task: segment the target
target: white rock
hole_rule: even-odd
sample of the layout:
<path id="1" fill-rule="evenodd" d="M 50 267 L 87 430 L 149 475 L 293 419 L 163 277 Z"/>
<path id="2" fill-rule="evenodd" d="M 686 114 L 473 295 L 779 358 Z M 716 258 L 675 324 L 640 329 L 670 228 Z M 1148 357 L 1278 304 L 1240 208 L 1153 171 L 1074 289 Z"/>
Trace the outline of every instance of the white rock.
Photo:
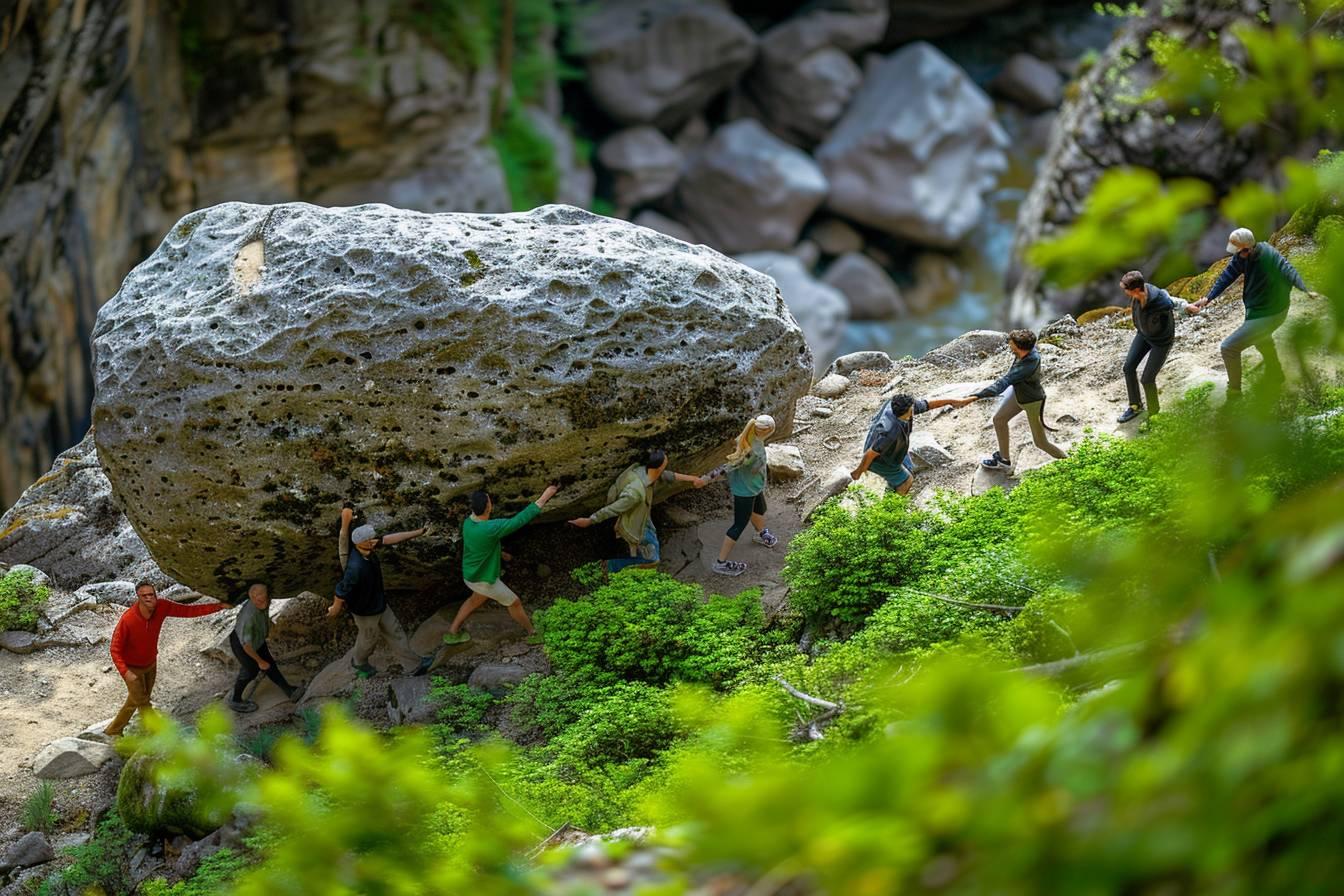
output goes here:
<path id="1" fill-rule="evenodd" d="M 917 472 L 946 466 L 954 461 L 954 457 L 941 445 L 933 434 L 925 430 L 917 430 L 911 434 L 909 451 Z"/>
<path id="2" fill-rule="evenodd" d="M 109 745 L 75 737 L 63 737 L 49 744 L 38 753 L 33 762 L 34 773 L 38 778 L 59 779 L 79 777 L 91 774 L 116 757 L 116 751 Z"/>
<path id="3" fill-rule="evenodd" d="M 813 277 L 797 258 L 787 253 L 761 252 L 744 254 L 738 257 L 739 261 L 772 277 L 775 281 L 784 302 L 802 329 L 813 356 L 816 372 L 826 369 L 842 338 L 848 315 L 848 307 L 843 294 Z"/>
<path id="4" fill-rule="evenodd" d="M 829 399 L 837 398 L 844 394 L 850 387 L 850 382 L 848 378 L 836 373 L 827 375 L 813 385 L 812 394 Z"/>
<path id="5" fill-rule="evenodd" d="M 791 480 L 800 478 L 806 473 L 806 467 L 800 449 L 793 445 L 766 445 L 768 475 L 773 480 Z"/>

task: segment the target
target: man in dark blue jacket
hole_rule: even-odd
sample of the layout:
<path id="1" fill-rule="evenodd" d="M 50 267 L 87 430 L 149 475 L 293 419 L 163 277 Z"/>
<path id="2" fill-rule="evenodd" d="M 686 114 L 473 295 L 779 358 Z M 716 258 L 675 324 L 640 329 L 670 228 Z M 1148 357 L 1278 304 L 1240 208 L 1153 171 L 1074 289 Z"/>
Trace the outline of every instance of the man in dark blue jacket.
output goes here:
<path id="1" fill-rule="evenodd" d="M 1238 396 L 1241 390 L 1241 353 L 1252 344 L 1259 350 L 1264 360 L 1266 381 L 1282 382 L 1283 374 L 1272 334 L 1286 321 L 1292 287 L 1296 286 L 1314 298 L 1320 298 L 1316 292 L 1308 290 L 1300 275 L 1284 257 L 1266 242 L 1257 243 L 1250 229 L 1238 228 L 1230 234 L 1226 250 L 1232 257 L 1207 294 L 1194 305 L 1201 310 L 1240 277 L 1244 276 L 1243 294 L 1246 316 L 1244 323 L 1221 343 L 1220 349 L 1227 371 L 1229 397 Z"/>
<path id="2" fill-rule="evenodd" d="M 1034 443 L 1038 448 L 1056 458 L 1066 457 L 1066 453 L 1048 440 L 1043 415 L 1043 408 L 1046 395 L 1040 381 L 1040 357 L 1036 347 L 1037 336 L 1032 330 L 1020 329 L 1008 333 L 1007 345 L 1015 358 L 1008 372 L 991 384 L 971 396 L 958 400 L 956 406 L 961 407 L 983 398 L 1002 396 L 993 417 L 993 421 L 999 448 L 989 457 L 982 459 L 981 463 L 986 469 L 1008 471 L 1013 467 L 1010 455 L 1009 422 L 1018 414 L 1026 412 Z"/>
<path id="3" fill-rule="evenodd" d="M 902 495 L 909 494 L 913 481 L 913 463 L 909 456 L 910 438 L 913 428 L 913 415 L 946 406 L 957 407 L 963 406 L 963 401 L 956 399 L 918 399 L 906 394 L 897 394 L 881 407 L 872 419 L 864 445 L 864 454 L 858 466 L 849 474 L 856 481 L 869 470 L 880 475 L 891 489 Z"/>
<path id="4" fill-rule="evenodd" d="M 1198 314 L 1198 308 L 1145 281 L 1143 273 L 1131 270 L 1121 278 L 1120 285 L 1131 301 L 1131 312 L 1136 331 L 1123 367 L 1129 405 L 1118 419 L 1118 423 L 1126 423 L 1138 417 L 1144 410 L 1139 391 L 1140 381 L 1147 399 L 1149 416 L 1159 412 L 1158 391 L 1155 384 L 1156 378 L 1167 358 L 1175 338 L 1175 312 L 1182 311 L 1189 315 Z M 1136 371 L 1146 355 L 1148 359 L 1141 378 Z"/>

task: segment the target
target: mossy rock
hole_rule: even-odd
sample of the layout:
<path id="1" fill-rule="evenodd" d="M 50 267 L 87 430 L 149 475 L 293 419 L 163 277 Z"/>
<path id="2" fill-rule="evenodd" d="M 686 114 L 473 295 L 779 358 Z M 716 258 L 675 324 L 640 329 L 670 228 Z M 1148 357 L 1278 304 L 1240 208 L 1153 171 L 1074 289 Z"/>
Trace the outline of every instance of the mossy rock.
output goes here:
<path id="1" fill-rule="evenodd" d="M 116 794 L 116 808 L 127 827 L 139 833 L 158 835 L 186 835 L 196 840 L 215 830 L 230 819 L 233 807 L 226 801 L 205 800 L 196 791 L 161 781 L 155 773 L 163 758 L 153 753 L 141 752 L 129 758 L 121 771 Z"/>
<path id="2" fill-rule="evenodd" d="M 1106 306 L 1100 308 L 1092 309 L 1082 313 L 1077 318 L 1078 324 L 1084 326 L 1110 317 L 1110 316 L 1127 312 L 1128 308 L 1120 306 Z"/>

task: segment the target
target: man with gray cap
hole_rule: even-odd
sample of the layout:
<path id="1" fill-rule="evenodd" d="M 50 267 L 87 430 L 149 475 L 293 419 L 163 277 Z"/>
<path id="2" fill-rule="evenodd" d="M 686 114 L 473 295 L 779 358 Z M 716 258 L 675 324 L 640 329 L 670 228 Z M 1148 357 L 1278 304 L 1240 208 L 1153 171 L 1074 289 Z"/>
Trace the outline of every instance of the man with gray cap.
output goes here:
<path id="1" fill-rule="evenodd" d="M 1229 398 L 1241 394 L 1241 354 L 1248 346 L 1255 346 L 1263 357 L 1266 381 L 1282 382 L 1283 374 L 1272 334 L 1286 321 L 1292 287 L 1296 286 L 1313 298 L 1320 298 L 1316 292 L 1309 290 L 1295 268 L 1267 242 L 1257 243 L 1251 230 L 1239 227 L 1230 234 L 1226 250 L 1232 257 L 1207 294 L 1193 305 L 1201 310 L 1240 277 L 1244 276 L 1242 297 L 1246 314 L 1244 323 L 1221 343 L 1220 350 L 1227 370 Z"/>
<path id="2" fill-rule="evenodd" d="M 412 651 L 403 628 L 386 602 L 381 565 L 375 553 L 380 546 L 389 546 L 426 534 L 428 527 L 380 536 L 374 526 L 366 524 L 356 527 L 350 537 L 356 550 L 350 554 L 343 577 L 335 589 L 335 597 L 327 616 L 334 618 L 348 608 L 356 624 L 357 634 L 352 663 L 361 676 L 368 677 L 377 671 L 367 661 L 381 638 L 401 661 L 404 671 L 417 675 L 424 675 L 432 664 L 433 656 L 421 657 Z"/>

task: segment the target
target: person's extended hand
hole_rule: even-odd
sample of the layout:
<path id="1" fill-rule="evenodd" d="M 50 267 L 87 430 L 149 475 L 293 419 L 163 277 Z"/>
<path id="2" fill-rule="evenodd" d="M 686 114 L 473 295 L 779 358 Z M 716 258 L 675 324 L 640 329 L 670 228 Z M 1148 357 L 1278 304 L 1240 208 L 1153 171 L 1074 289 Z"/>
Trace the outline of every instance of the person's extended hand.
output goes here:
<path id="1" fill-rule="evenodd" d="M 959 400 L 957 404 L 957 408 L 963 408 L 977 401 L 979 396 L 968 396 Z"/>
<path id="2" fill-rule="evenodd" d="M 428 535 L 431 532 L 432 528 L 431 524 L 427 523 L 420 528 L 420 536 Z"/>
<path id="3" fill-rule="evenodd" d="M 1199 314 L 1203 307 L 1197 303 L 1188 303 L 1185 308 L 1187 315 L 1192 316 Z"/>
<path id="4" fill-rule="evenodd" d="M 501 559 L 504 561 L 512 561 L 513 557 L 509 552 L 501 550 Z"/>
<path id="5" fill-rule="evenodd" d="M 696 489 L 700 489 L 704 487 L 708 484 L 708 480 L 703 476 L 698 476 L 693 481 L 693 487 Z"/>
<path id="6" fill-rule="evenodd" d="M 326 614 L 328 618 L 336 618 L 341 614 L 342 610 L 341 604 L 333 603 L 330 607 Z"/>
<path id="7" fill-rule="evenodd" d="M 348 527 L 352 521 L 354 513 L 353 509 L 347 505 L 341 510 L 341 524 Z"/>
<path id="8" fill-rule="evenodd" d="M 269 670 L 271 666 L 269 662 L 263 659 L 258 661 L 258 665 L 260 670 L 265 671 Z"/>
<path id="9" fill-rule="evenodd" d="M 135 682 L 137 679 L 137 677 L 133 670 L 127 669 L 127 670 L 123 677 L 126 682 L 131 683 Z"/>
<path id="10" fill-rule="evenodd" d="M 850 478 L 855 481 L 859 480 L 862 475 L 863 471 L 856 468 L 850 472 Z"/>
<path id="11" fill-rule="evenodd" d="M 589 527 L 592 523 L 591 519 L 587 517 L 582 517 L 569 520 L 568 523 L 578 528 L 585 529 Z"/>

